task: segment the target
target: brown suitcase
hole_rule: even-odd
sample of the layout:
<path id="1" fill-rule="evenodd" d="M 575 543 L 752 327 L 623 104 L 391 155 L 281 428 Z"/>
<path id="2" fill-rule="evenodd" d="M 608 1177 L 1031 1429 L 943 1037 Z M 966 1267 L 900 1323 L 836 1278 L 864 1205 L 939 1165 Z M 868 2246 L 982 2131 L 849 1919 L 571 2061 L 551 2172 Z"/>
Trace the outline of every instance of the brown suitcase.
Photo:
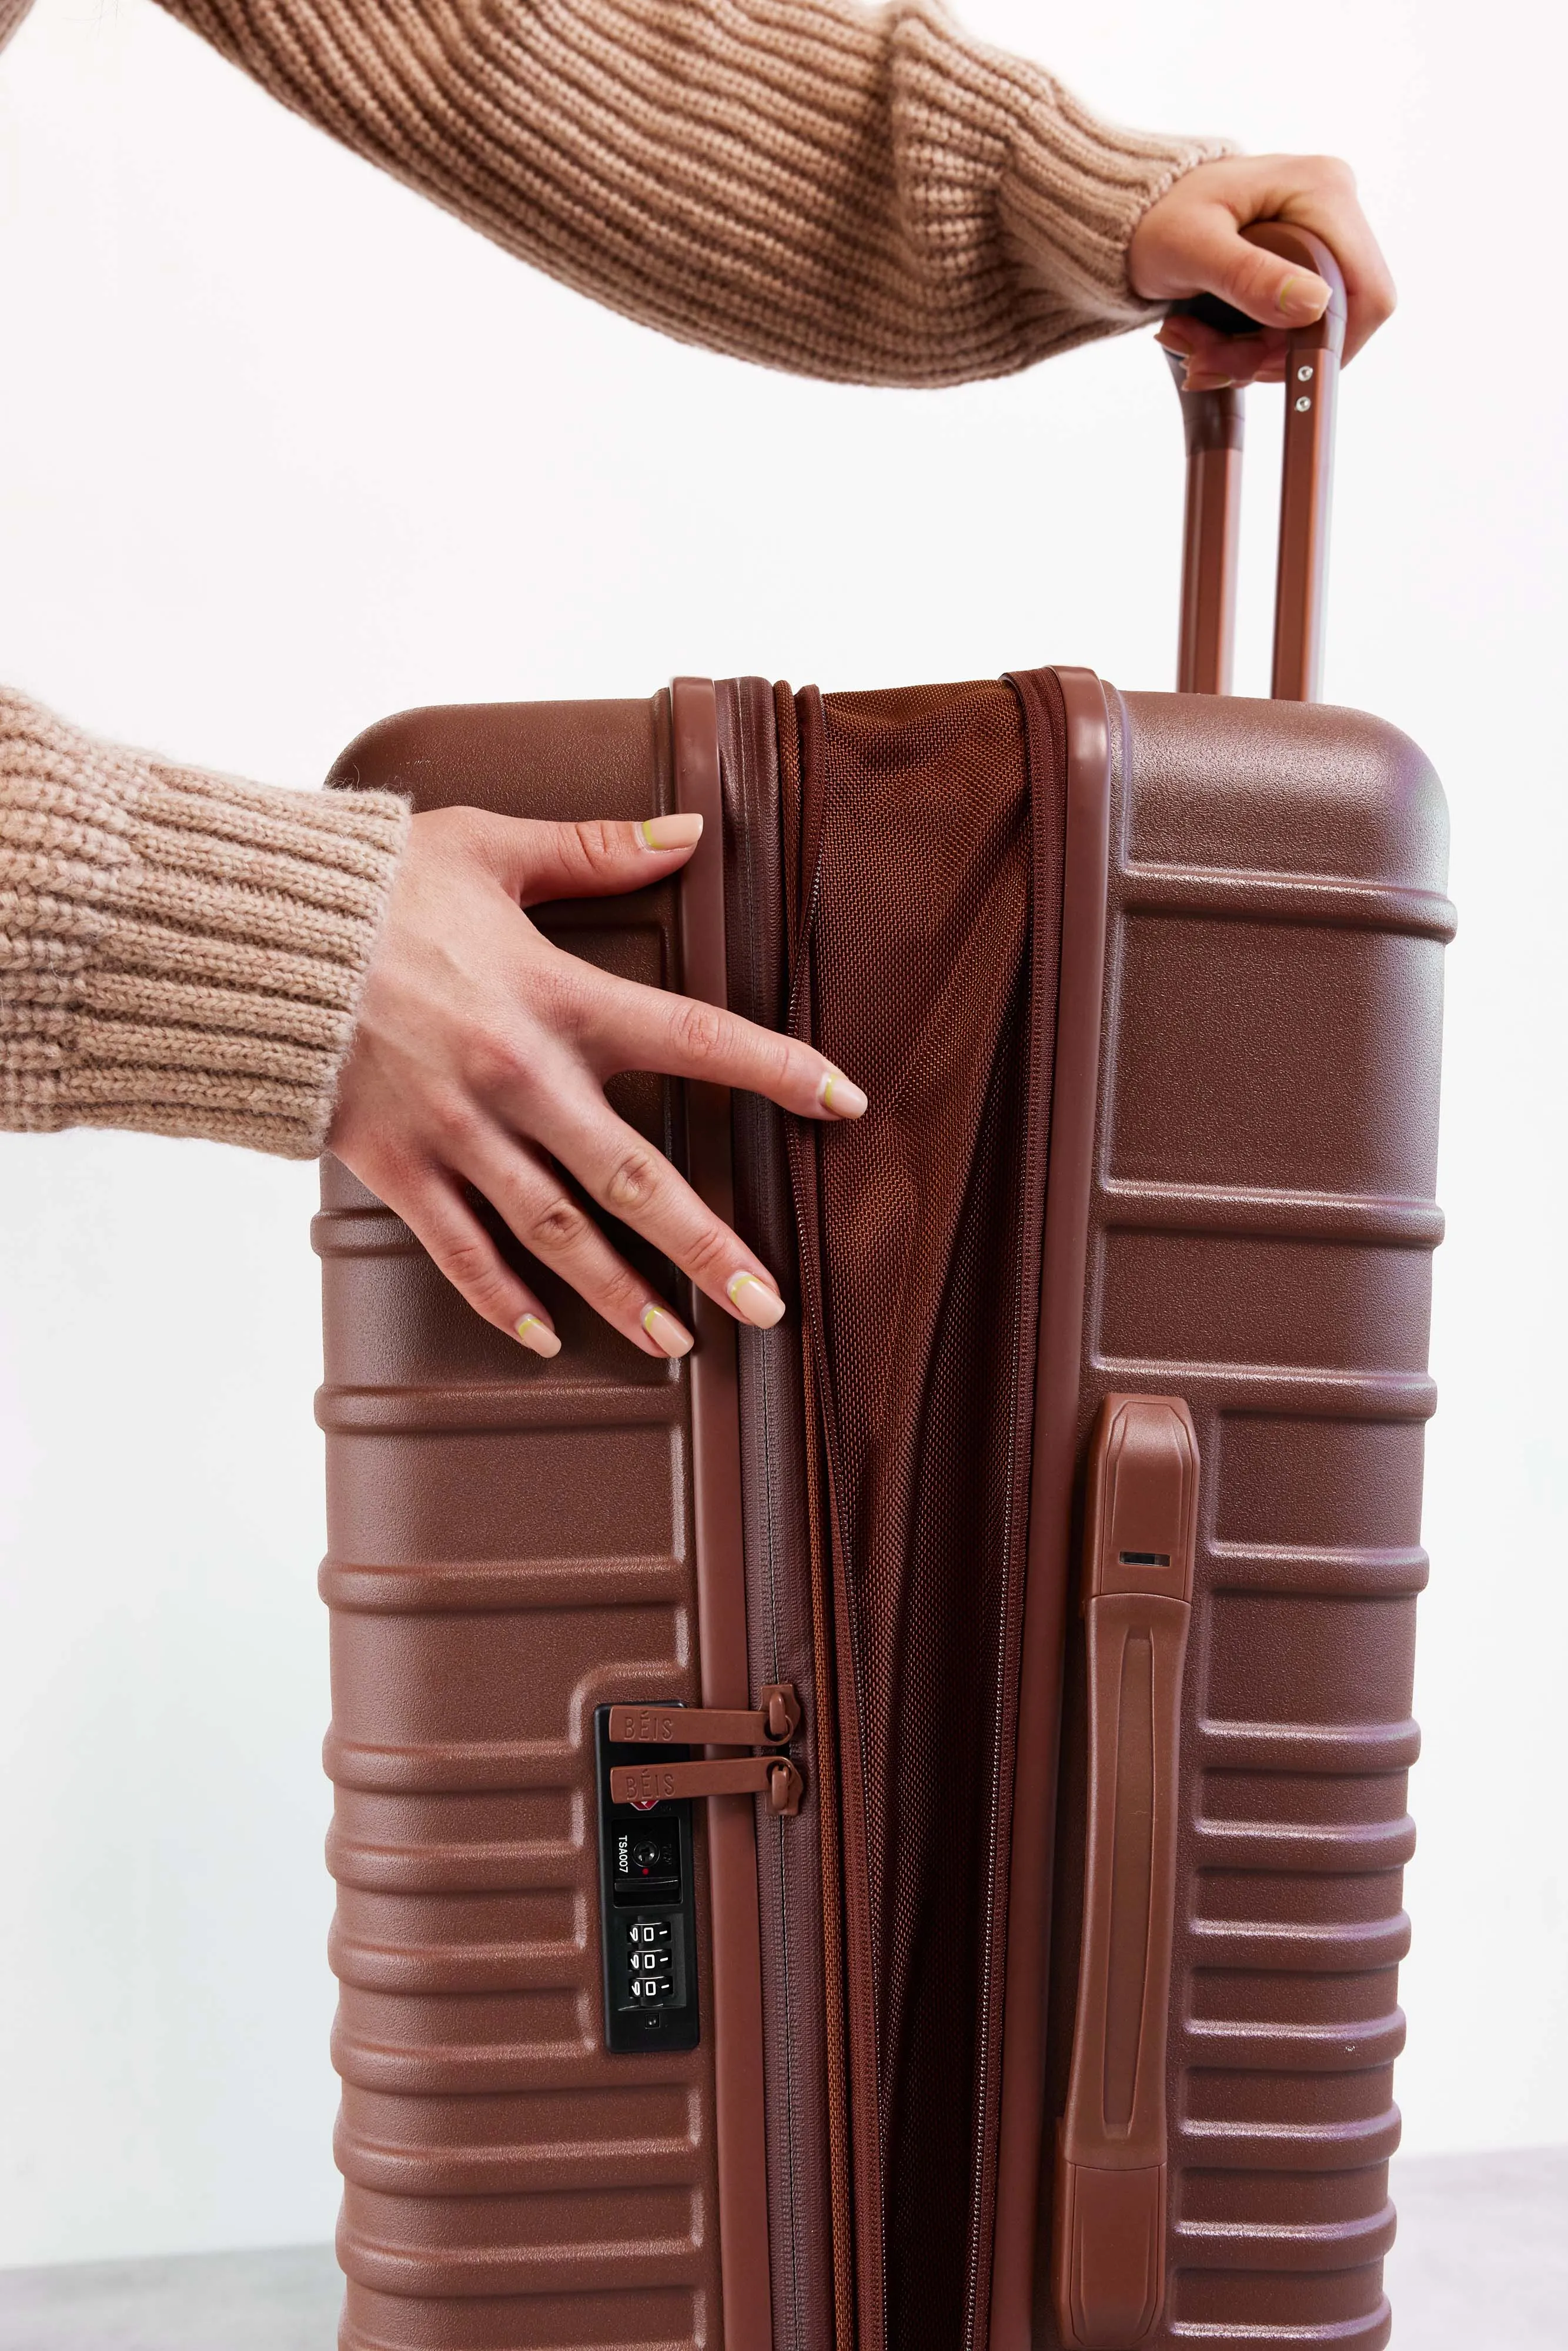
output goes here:
<path id="1" fill-rule="evenodd" d="M 545 927 L 594 962 L 810 1034 L 869 1087 L 864 1131 L 809 1131 L 754 1099 L 628 1076 L 618 1102 L 776 1269 L 795 1311 L 763 1333 L 691 1296 L 696 1351 L 679 1364 L 640 1355 L 537 1272 L 567 1345 L 549 1364 L 510 1345 L 447 1290 L 405 1228 L 329 1159 L 316 1235 L 325 1270 L 334 1829 L 346 2351 L 882 2351 L 1278 2342 L 1383 2346 L 1404 1860 L 1419 1520 L 1438 1063 L 1446 836 L 1441 791 L 1418 750 L 1375 719 L 1312 705 L 1340 315 L 1291 342 L 1273 702 L 1224 699 L 1240 435 L 1236 394 L 1186 395 L 1189 468 L 1180 695 L 1121 695 L 1083 670 L 867 696 L 683 680 L 651 701 L 426 709 L 371 727 L 329 780 L 551 818 L 700 809 L 705 841 L 678 884 L 547 911 Z"/>

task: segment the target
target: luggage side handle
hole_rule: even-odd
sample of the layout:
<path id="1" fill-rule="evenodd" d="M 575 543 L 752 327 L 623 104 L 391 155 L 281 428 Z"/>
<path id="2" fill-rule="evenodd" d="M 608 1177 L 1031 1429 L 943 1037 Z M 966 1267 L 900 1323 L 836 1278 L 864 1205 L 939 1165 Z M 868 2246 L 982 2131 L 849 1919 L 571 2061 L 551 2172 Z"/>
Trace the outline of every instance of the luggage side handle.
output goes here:
<path id="1" fill-rule="evenodd" d="M 1310 702 L 1319 698 L 1333 462 L 1335 397 L 1347 316 L 1343 277 L 1328 246 L 1310 231 L 1281 223 L 1259 223 L 1242 232 L 1247 241 L 1321 275 L 1332 289 L 1323 318 L 1291 330 L 1287 351 L 1285 424 L 1271 688 L 1272 698 Z M 1239 389 L 1189 392 L 1183 389 L 1185 362 L 1167 353 L 1180 394 L 1188 454 L 1177 677 L 1178 692 L 1225 695 L 1231 691 L 1241 464 L 1244 434 L 1243 396 Z M 1259 322 L 1209 296 L 1176 307 L 1228 333 L 1257 334 Z"/>
<path id="2" fill-rule="evenodd" d="M 1084 1601 L 1088 1658 L 1090 1774 L 1084 1907 L 1074 2041 L 1067 2106 L 1059 2127 L 1053 2242 L 1053 2293 L 1062 2341 L 1074 2351 L 1136 2351 L 1158 2324 L 1165 2294 L 1167 2013 L 1175 1912 L 1180 1703 L 1193 1576 L 1199 1458 L 1190 1410 L 1178 1397 L 1111 1395 L 1101 1407 L 1088 1471 Z"/>

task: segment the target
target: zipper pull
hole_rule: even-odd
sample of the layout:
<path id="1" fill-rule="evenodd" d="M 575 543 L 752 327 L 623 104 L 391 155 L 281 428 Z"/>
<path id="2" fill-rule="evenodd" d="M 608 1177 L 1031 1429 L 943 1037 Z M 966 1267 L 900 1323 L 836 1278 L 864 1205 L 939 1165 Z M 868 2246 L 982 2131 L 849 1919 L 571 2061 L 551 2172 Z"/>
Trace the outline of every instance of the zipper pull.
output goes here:
<path id="1" fill-rule="evenodd" d="M 732 1794 L 765 1794 L 774 1815 L 789 1817 L 798 1813 L 804 1789 L 803 1778 L 793 1761 L 774 1756 L 758 1755 L 686 1762 L 658 1762 L 612 1767 L 610 1773 L 611 1802 L 643 1807 L 678 1798 L 703 1798 Z"/>
<path id="2" fill-rule="evenodd" d="M 752 1709 L 699 1708 L 649 1703 L 617 1703 L 610 1707 L 607 1735 L 611 1746 L 742 1746 L 779 1749 L 800 1729 L 803 1711 L 792 1684 L 763 1685 L 759 1706 Z M 612 1802 L 646 1807 L 664 1801 L 742 1793 L 765 1795 L 774 1814 L 791 1817 L 799 1812 L 804 1783 L 800 1769 L 786 1757 L 765 1753 L 684 1762 L 662 1761 L 611 1767 L 610 1786 Z"/>
<path id="3" fill-rule="evenodd" d="M 612 1705 L 608 1735 L 611 1744 L 681 1744 L 747 1747 L 781 1746 L 796 1734 L 802 1719 L 802 1709 L 792 1684 L 763 1685 L 759 1706 L 754 1709 L 718 1709 L 643 1703 Z"/>

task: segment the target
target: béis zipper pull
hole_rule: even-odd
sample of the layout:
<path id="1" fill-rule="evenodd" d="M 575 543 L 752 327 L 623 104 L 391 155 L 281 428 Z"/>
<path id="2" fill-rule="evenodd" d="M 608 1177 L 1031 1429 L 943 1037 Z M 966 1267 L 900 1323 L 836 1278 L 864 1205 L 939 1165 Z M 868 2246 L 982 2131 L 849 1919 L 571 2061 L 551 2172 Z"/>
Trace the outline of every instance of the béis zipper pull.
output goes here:
<path id="1" fill-rule="evenodd" d="M 612 1746 L 684 1744 L 779 1749 L 797 1732 L 803 1716 L 793 1685 L 765 1685 L 755 1709 L 717 1709 L 642 1703 L 612 1704 L 608 1712 L 608 1738 Z M 663 1802 L 734 1794 L 763 1794 L 775 1816 L 794 1816 L 799 1811 L 805 1787 L 799 1767 L 786 1756 L 768 1753 L 689 1761 L 662 1761 L 612 1766 L 609 1776 L 611 1802 L 645 1809 Z"/>

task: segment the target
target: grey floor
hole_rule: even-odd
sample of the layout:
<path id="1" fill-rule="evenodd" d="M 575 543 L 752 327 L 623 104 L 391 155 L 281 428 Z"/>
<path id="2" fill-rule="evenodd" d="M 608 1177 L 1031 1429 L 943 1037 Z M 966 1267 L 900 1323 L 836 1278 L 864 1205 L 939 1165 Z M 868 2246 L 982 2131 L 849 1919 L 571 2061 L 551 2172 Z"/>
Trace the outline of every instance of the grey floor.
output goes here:
<path id="1" fill-rule="evenodd" d="M 1401 2213 L 1400 2234 L 1387 2268 L 1396 2351 L 1568 2351 L 1568 2152 L 1563 2149 L 1464 2158 L 1413 2158 L 1395 2164 L 1394 2193 Z M 329 2246 L 262 2252 L 0 2272 L 0 2351 L 332 2351 L 340 2286 Z"/>
<path id="2" fill-rule="evenodd" d="M 1385 2266 L 1385 2283 L 1395 2314 L 1394 2351 L 1568 2351 L 1568 2147 L 1465 2157 L 1396 2159 L 1391 2189 L 1400 2216 L 1398 2236 Z"/>

